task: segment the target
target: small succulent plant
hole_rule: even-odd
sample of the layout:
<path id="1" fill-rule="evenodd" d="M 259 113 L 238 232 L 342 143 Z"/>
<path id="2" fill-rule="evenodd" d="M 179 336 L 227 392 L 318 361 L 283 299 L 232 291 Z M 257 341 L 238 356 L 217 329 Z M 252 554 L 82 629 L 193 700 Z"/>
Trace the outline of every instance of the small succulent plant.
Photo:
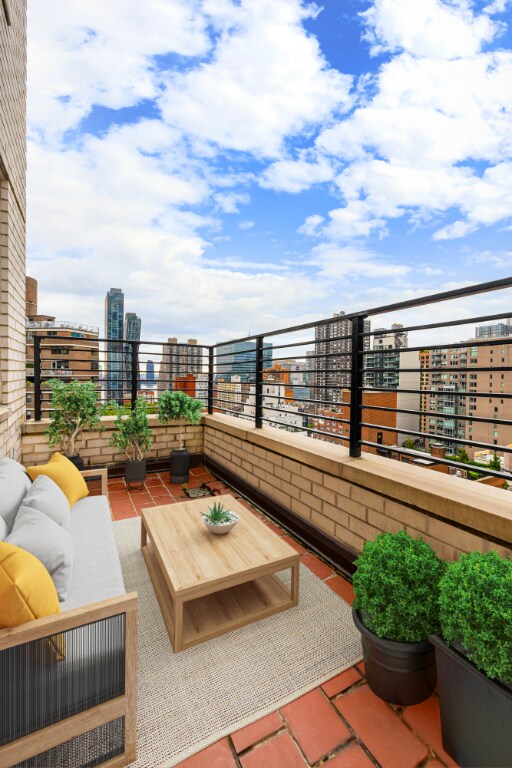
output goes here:
<path id="1" fill-rule="evenodd" d="M 222 503 L 214 503 L 212 507 L 209 507 L 208 513 L 202 513 L 205 520 L 214 525 L 233 523 L 234 514 L 225 508 Z"/>

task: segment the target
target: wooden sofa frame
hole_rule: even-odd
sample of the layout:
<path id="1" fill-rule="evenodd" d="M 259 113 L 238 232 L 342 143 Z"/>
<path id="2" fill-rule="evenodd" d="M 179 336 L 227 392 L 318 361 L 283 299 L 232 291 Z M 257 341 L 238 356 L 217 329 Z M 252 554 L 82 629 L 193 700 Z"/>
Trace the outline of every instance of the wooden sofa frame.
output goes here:
<path id="1" fill-rule="evenodd" d="M 0 629 L 0 652 L 8 649 L 118 615 L 125 614 L 125 685 L 124 694 L 54 723 L 0 747 L 0 768 L 8 768 L 48 750 L 117 718 L 124 717 L 125 730 L 124 752 L 102 763 L 102 768 L 116 768 L 127 765 L 136 759 L 137 726 L 137 592 L 132 593 L 94 603 L 30 622 L 17 627 Z M 106 496 L 106 469 L 82 471 L 83 476 L 102 476 L 102 493 Z"/>

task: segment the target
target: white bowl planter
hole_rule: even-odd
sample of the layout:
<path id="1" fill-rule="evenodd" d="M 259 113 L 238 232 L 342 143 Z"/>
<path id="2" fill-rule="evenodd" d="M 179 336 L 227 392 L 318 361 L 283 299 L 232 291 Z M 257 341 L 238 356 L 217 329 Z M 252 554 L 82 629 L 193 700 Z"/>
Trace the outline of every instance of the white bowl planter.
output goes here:
<path id="1" fill-rule="evenodd" d="M 230 520 L 229 522 L 218 523 L 216 524 L 211 522 L 207 517 L 203 517 L 203 520 L 207 528 L 211 533 L 219 535 L 228 533 L 235 526 L 239 519 L 239 516 L 233 512 L 229 512 Z"/>

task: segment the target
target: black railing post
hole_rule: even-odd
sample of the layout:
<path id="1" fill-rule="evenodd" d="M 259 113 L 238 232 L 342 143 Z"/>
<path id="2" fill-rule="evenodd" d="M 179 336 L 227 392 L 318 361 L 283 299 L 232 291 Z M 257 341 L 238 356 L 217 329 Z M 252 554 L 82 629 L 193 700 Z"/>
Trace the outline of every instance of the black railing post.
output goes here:
<path id="1" fill-rule="evenodd" d="M 34 418 L 37 422 L 41 420 L 41 342 L 41 338 L 35 334 L 33 338 L 34 344 Z"/>
<path id="2" fill-rule="evenodd" d="M 256 350 L 255 373 L 256 377 L 255 382 L 255 428 L 262 428 L 263 422 L 263 337 L 257 337 L 256 342 Z"/>
<path id="3" fill-rule="evenodd" d="M 207 397 L 208 414 L 213 414 L 214 385 L 214 348 L 210 346 L 209 350 L 208 367 L 208 399 Z"/>
<path id="4" fill-rule="evenodd" d="M 359 457 L 361 454 L 361 443 L 362 433 L 361 424 L 362 420 L 363 378 L 364 357 L 363 353 L 364 349 L 364 316 L 357 316 L 352 319 L 351 362 L 350 416 L 350 432 L 349 451 L 351 457 Z"/>
<path id="5" fill-rule="evenodd" d="M 139 342 L 135 341 L 130 341 L 131 357 L 131 406 L 133 411 L 137 398 L 138 389 L 139 367 Z"/>

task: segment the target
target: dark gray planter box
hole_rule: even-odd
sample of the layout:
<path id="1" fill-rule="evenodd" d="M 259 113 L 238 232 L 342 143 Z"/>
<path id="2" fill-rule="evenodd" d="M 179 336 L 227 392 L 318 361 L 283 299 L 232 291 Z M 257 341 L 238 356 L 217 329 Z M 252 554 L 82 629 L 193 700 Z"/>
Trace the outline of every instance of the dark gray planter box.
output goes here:
<path id="1" fill-rule="evenodd" d="M 146 477 L 146 458 L 138 461 L 133 461 L 127 460 L 125 467 L 125 478 L 127 485 L 136 484 L 144 485 Z"/>
<path id="2" fill-rule="evenodd" d="M 185 448 L 181 449 L 175 449 L 171 452 L 170 459 L 170 481 L 174 484 L 180 484 L 188 482 L 189 478 L 190 460 L 190 452 Z"/>
<path id="3" fill-rule="evenodd" d="M 461 653 L 444 642 L 440 635 L 434 635 L 429 638 L 435 647 L 438 672 L 438 680 L 443 746 L 446 752 L 463 768 L 506 768 L 512 765 L 512 690 L 482 673 Z"/>
<path id="4" fill-rule="evenodd" d="M 361 635 L 365 668 L 365 676 L 372 691 L 383 700 L 402 706 L 417 704 L 428 698 L 433 692 L 436 682 L 436 670 L 434 649 L 430 642 L 408 643 L 381 638 L 376 635 L 363 624 L 360 612 L 353 608 L 353 620 Z"/>

